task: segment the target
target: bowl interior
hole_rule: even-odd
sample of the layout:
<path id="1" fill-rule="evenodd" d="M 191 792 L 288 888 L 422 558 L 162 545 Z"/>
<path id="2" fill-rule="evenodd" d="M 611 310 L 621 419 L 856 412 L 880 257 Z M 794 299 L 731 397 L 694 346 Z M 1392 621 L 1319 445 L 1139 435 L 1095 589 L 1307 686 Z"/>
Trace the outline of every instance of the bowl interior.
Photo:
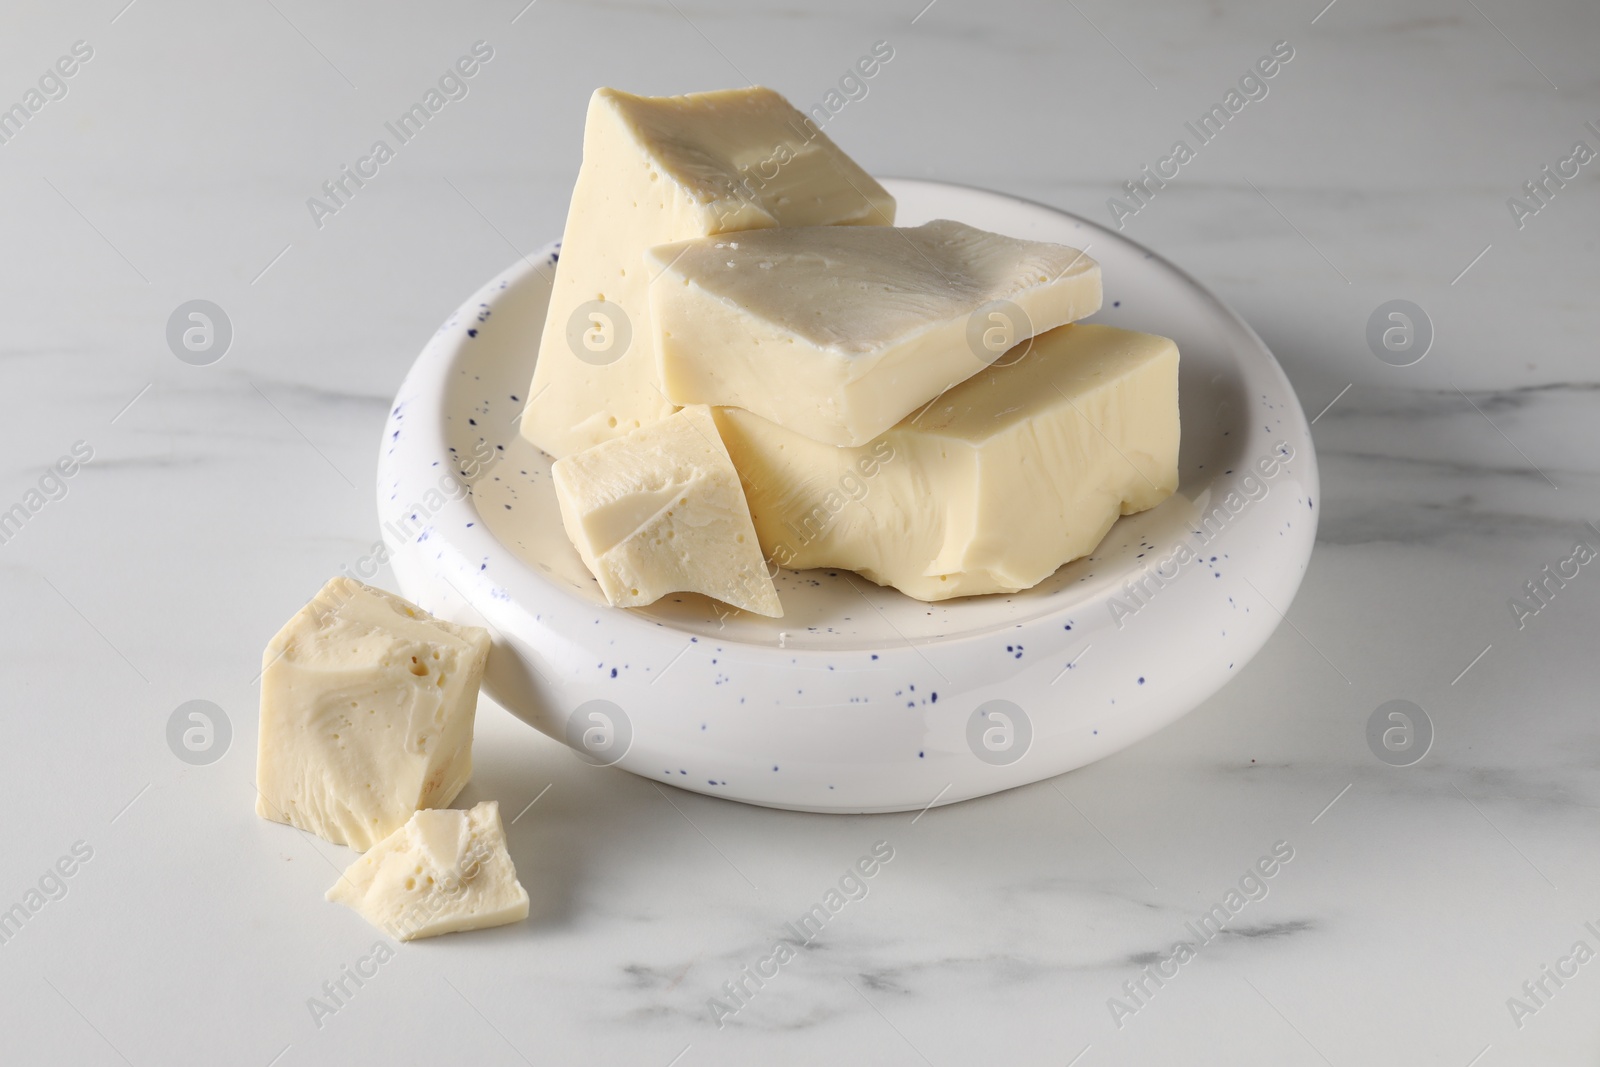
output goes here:
<path id="1" fill-rule="evenodd" d="M 885 181 L 899 202 L 898 222 L 910 226 L 941 217 L 1020 237 L 1061 242 L 1085 249 L 1102 264 L 1106 305 L 1091 321 L 1170 336 L 1180 349 L 1180 406 L 1183 422 L 1178 493 L 1153 510 L 1119 519 L 1094 554 L 1063 566 L 1047 580 L 1024 593 L 960 598 L 929 605 L 840 570 L 781 571 L 776 579 L 786 616 L 770 619 L 730 609 L 701 595 L 678 594 L 633 612 L 664 627 L 717 640 L 799 649 L 867 649 L 990 633 L 1045 616 L 1071 618 L 1115 592 L 1158 546 L 1183 541 L 1216 481 L 1270 448 L 1262 434 L 1274 433 L 1272 426 L 1245 425 L 1251 392 L 1281 377 L 1269 354 L 1235 318 L 1173 266 L 1110 231 L 1048 208 L 980 191 L 924 182 Z M 551 459 L 521 438 L 517 424 L 534 364 L 549 291 L 547 262 L 516 272 L 475 311 L 480 323 L 461 353 L 443 402 L 447 444 L 459 456 L 494 454 L 472 481 L 477 514 L 505 549 L 548 586 L 545 595 L 571 597 L 603 609 L 606 601 L 563 531 L 550 477 Z"/>

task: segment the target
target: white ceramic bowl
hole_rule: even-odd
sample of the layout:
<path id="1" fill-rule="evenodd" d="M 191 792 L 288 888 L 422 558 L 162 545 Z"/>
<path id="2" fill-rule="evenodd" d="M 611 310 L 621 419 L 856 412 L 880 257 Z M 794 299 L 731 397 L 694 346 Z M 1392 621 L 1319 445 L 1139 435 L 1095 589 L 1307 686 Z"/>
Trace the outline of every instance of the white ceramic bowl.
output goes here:
<path id="1" fill-rule="evenodd" d="M 1262 342 L 1234 313 L 1173 265 L 1113 232 L 1056 210 L 999 194 L 930 182 L 888 181 L 904 225 L 945 217 L 1003 233 L 1085 247 L 1103 266 L 1106 303 L 1094 320 L 1173 337 L 1180 348 L 1183 431 L 1179 492 L 1156 509 L 1119 520 L 1098 550 L 1026 592 L 924 604 L 844 571 L 782 572 L 777 580 L 786 614 L 780 621 L 733 613 L 700 596 L 671 597 L 647 609 L 611 609 L 563 533 L 549 477 L 550 459 L 521 440 L 515 424 L 535 360 L 554 249 L 517 264 L 476 293 L 437 331 L 404 381 L 387 424 L 379 466 L 379 513 L 404 595 L 446 618 L 490 627 L 495 638 L 485 688 L 503 706 L 590 759 L 697 792 L 763 805 L 828 812 L 915 810 L 1029 783 L 1095 761 L 1154 732 L 1202 702 L 1248 662 L 1276 627 L 1299 585 L 1314 542 L 1318 481 L 1308 425 L 1286 377 Z"/>

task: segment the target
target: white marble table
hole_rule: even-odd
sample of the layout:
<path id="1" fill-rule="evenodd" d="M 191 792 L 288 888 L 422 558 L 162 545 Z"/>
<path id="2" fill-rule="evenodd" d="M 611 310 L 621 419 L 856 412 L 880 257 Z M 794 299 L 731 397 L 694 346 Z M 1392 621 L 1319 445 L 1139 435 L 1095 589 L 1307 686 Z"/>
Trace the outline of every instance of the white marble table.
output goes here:
<path id="1" fill-rule="evenodd" d="M 1549 581 L 1580 539 L 1600 547 L 1594 333 L 1599 163 L 1584 166 L 1518 221 L 1506 201 L 1584 142 L 1600 150 L 1599 9 L 1576 0 L 1520 8 L 1503 0 L 1202 5 L 943 1 L 907 4 L 739 5 L 721 0 L 457 5 L 97 0 L 85 5 L 12 5 L 0 19 L 0 105 L 19 100 L 80 40 L 90 49 L 1 147 L 0 511 L 22 502 L 29 518 L 0 545 L 5 677 L 0 909 L 23 905 L 0 948 L 0 1061 L 129 1064 L 539 1063 L 1210 1064 L 1580 1064 L 1600 1055 L 1600 966 L 1574 945 L 1600 951 L 1600 731 L 1595 715 L 1600 569 Z M 749 809 L 590 767 L 490 704 L 480 710 L 477 776 L 462 800 L 502 800 L 514 855 L 535 903 L 526 925 L 402 947 L 359 986 L 343 976 L 373 951 L 376 933 L 319 898 L 350 854 L 254 817 L 252 783 L 259 649 L 284 618 L 377 538 L 370 480 L 388 398 L 430 331 L 474 285 L 560 231 L 587 95 L 598 83 L 661 93 L 760 81 L 815 103 L 879 40 L 895 55 L 827 130 L 872 171 L 980 184 L 1108 221 L 1108 201 L 1282 40 L 1294 56 L 1125 226 L 1231 301 L 1279 354 L 1315 424 L 1324 482 L 1319 546 L 1287 625 L 1221 694 L 1151 741 L 1060 779 L 921 816 L 822 817 Z M 478 40 L 494 54 L 446 107 L 334 213 L 314 220 L 306 204 Z M 742 975 L 879 840 L 894 859 L 762 988 Z M 1437 336 L 1421 363 L 1390 367 L 1368 349 L 1368 316 L 1392 298 L 1423 307 Z M 186 366 L 168 349 L 167 318 L 193 298 L 217 303 L 233 326 L 230 350 L 211 366 Z M 1421 763 L 1389 767 L 1367 745 L 1368 718 L 1396 698 L 1425 708 L 1436 735 Z M 195 698 L 224 708 L 233 736 L 217 762 L 190 766 L 168 749 L 169 716 Z M 1277 844 L 1291 857 L 1209 941 L 1189 929 Z M 44 474 L 75 447 L 93 457 L 59 481 Z M 1509 607 L 1537 579 L 1548 591 L 1536 614 Z M 336 1013 L 307 1006 L 343 979 Z M 717 1025 L 710 1000 L 741 1006 Z"/>

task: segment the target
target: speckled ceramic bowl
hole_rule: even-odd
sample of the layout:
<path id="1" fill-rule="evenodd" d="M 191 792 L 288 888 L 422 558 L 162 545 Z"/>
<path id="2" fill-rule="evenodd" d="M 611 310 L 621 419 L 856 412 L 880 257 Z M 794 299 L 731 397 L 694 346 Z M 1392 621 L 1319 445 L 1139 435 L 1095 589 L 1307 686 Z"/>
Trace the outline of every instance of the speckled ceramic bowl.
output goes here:
<path id="1" fill-rule="evenodd" d="M 1050 208 L 989 192 L 903 179 L 889 182 L 903 225 L 947 217 L 998 232 L 1085 247 L 1103 266 L 1107 306 L 1094 320 L 1171 336 L 1180 345 L 1183 437 L 1178 494 L 1151 511 L 1119 520 L 1094 556 L 1071 563 L 1029 592 L 923 604 L 844 571 L 781 572 L 776 582 L 787 614 L 780 621 L 733 613 L 700 596 L 671 597 L 647 609 L 611 609 L 563 533 L 544 455 L 521 440 L 516 423 L 537 353 L 555 250 L 518 263 L 463 304 L 423 350 L 399 391 L 384 437 L 378 473 L 378 510 L 404 594 L 444 617 L 490 627 L 495 640 L 485 685 L 495 699 L 584 758 L 702 793 L 769 806 L 831 812 L 913 810 L 979 796 L 1073 770 L 1143 738 L 1199 704 L 1247 664 L 1277 625 L 1299 586 L 1315 538 L 1317 471 L 1306 419 L 1285 376 L 1261 341 L 1235 314 L 1174 266 L 1115 233 Z"/>

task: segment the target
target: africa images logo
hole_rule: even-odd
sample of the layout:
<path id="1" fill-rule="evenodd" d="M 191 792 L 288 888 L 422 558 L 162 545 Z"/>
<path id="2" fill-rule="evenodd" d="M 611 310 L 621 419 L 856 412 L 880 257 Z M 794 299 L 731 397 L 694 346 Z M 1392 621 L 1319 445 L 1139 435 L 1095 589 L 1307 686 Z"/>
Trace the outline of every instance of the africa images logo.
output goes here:
<path id="1" fill-rule="evenodd" d="M 356 160 L 354 167 L 343 165 L 336 176 L 322 184 L 321 190 L 325 199 L 314 196 L 307 199 L 306 205 L 317 230 L 324 227 L 326 218 L 338 214 L 367 182 L 377 177 L 382 167 L 395 159 L 399 149 L 415 138 L 430 120 L 441 112 L 449 102 L 465 99 L 470 91 L 470 81 L 495 55 L 494 48 L 480 39 L 471 46 L 470 55 L 463 55 L 437 79 L 437 87 L 430 86 L 420 99 L 393 120 L 384 123 L 385 130 L 395 139 L 392 146 L 385 137 L 375 140 L 367 153 Z"/>
<path id="2" fill-rule="evenodd" d="M 1192 147 L 1187 138 L 1181 138 L 1174 142 L 1169 153 L 1158 160 L 1153 168 L 1147 164 L 1141 169 L 1140 176 L 1123 183 L 1122 190 L 1126 198 L 1115 196 L 1108 198 L 1107 206 L 1117 230 L 1123 229 L 1127 219 L 1141 212 L 1169 182 L 1179 176 L 1181 169 L 1197 157 L 1199 150 L 1217 138 L 1229 122 L 1240 114 L 1250 102 L 1264 100 L 1270 92 L 1269 83 L 1296 54 L 1292 45 L 1284 39 L 1273 45 L 1270 53 L 1262 56 L 1237 81 L 1236 87 L 1230 87 L 1220 102 L 1213 105 L 1196 120 L 1184 122 L 1185 129 L 1196 141 Z"/>

